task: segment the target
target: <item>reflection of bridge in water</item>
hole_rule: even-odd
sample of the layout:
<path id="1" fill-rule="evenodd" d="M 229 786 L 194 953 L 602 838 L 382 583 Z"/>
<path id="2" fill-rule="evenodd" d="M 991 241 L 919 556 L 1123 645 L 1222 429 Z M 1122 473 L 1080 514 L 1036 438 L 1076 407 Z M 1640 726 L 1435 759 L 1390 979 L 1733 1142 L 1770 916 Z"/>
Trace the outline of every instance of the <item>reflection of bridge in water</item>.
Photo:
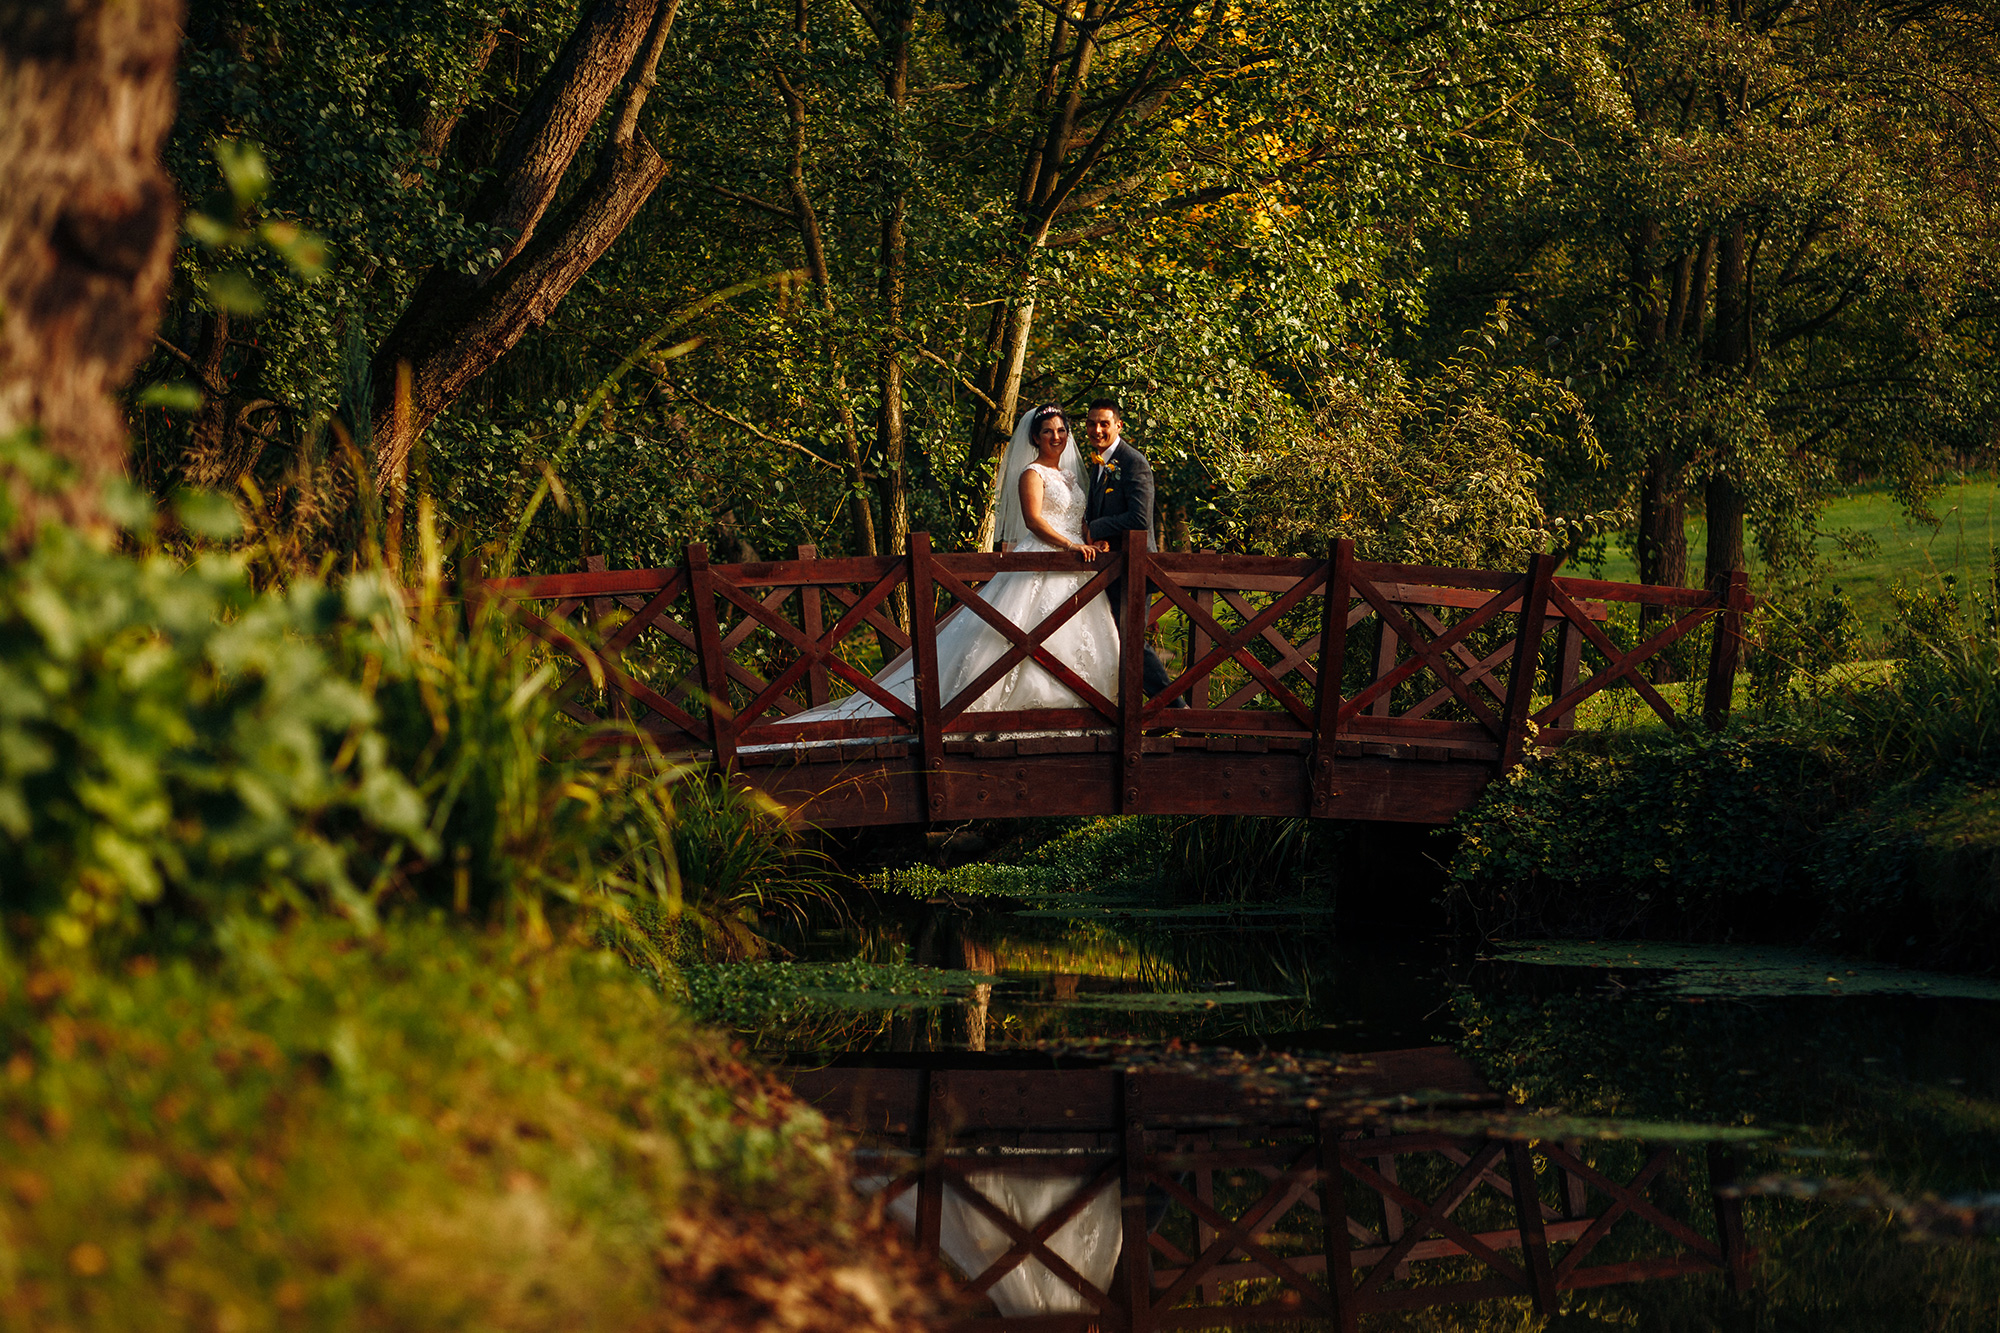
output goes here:
<path id="1" fill-rule="evenodd" d="M 1579 706 L 1614 687 L 1679 727 L 1684 718 L 1641 669 L 1714 618 L 1700 714 L 1713 726 L 1727 714 L 1749 594 L 1741 572 L 1709 591 L 1559 577 L 1553 556 L 1532 557 L 1525 571 L 1471 570 L 1364 562 L 1342 541 L 1326 560 L 1147 552 L 1140 537 L 1097 564 L 1088 585 L 1039 627 L 1013 627 L 976 596 L 977 586 L 1001 571 L 1078 571 L 1070 555 L 939 554 L 917 533 L 906 556 L 795 560 L 723 566 L 692 546 L 682 567 L 495 580 L 478 586 L 507 598 L 520 623 L 571 661 L 559 698 L 580 722 L 627 718 L 669 753 L 701 755 L 826 827 L 1051 814 L 1245 814 L 1445 822 L 1532 748 L 1558 746 L 1576 733 Z M 1179 658 L 1180 671 L 1160 697 L 1141 698 L 1141 637 L 1125 635 L 1116 701 L 1091 688 L 1042 645 L 1085 601 L 1117 585 L 1125 624 L 1145 621 Z M 948 613 L 983 615 L 1012 646 L 993 666 L 952 700 L 938 697 L 936 625 Z M 995 679 L 1030 658 L 1075 688 L 1085 707 L 1001 714 L 968 711 Z M 869 694 L 886 716 L 799 724 L 786 719 L 836 696 L 836 686 Z M 917 699 L 905 704 L 870 679 L 885 658 L 907 652 L 916 661 Z M 1339 663 L 1338 688 L 1321 689 L 1324 663 Z"/>
<path id="2" fill-rule="evenodd" d="M 1046 1055 L 1025 1069 L 973 1057 L 910 1057 L 898 1067 L 833 1067 L 793 1073 L 796 1091 L 865 1138 L 859 1164 L 929 1254 L 945 1253 L 986 1309 L 965 1327 L 1002 1333 L 1232 1327 L 1278 1320 L 1324 1320 L 1353 1331 L 1361 1315 L 1516 1296 L 1553 1315 L 1562 1292 L 1685 1274 L 1724 1273 L 1740 1291 L 1750 1275 L 1738 1201 L 1715 1190 L 1731 1172 L 1725 1152 L 1625 1142 L 1575 1142 L 1510 1123 L 1501 1099 L 1447 1048 L 1348 1057 L 1338 1070 L 1287 1087 L 1163 1068 L 1052 1068 Z M 1382 1113 L 1407 1097 L 1433 1106 L 1415 1125 Z"/>

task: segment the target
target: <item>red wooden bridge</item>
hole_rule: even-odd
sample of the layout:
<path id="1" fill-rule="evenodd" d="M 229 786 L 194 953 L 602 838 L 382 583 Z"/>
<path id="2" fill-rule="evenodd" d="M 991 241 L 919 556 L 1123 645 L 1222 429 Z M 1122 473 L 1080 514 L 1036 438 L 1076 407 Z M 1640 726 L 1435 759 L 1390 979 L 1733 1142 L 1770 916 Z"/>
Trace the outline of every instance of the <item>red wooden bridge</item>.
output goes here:
<path id="1" fill-rule="evenodd" d="M 716 566 L 694 545 L 680 567 L 525 577 L 475 583 L 568 663 L 559 701 L 580 723 L 630 722 L 667 753 L 699 757 L 782 800 L 800 820 L 827 827 L 1052 814 L 1238 814 L 1445 822 L 1533 749 L 1559 746 L 1576 733 L 1578 707 L 1608 689 L 1678 727 L 1687 719 L 1651 681 L 1653 662 L 1698 628 L 1710 631 L 1699 714 L 1712 727 L 1727 716 L 1749 595 L 1740 571 L 1710 590 L 1638 585 L 1559 576 L 1555 557 L 1533 556 L 1522 571 L 1447 568 L 1362 561 L 1343 540 L 1324 559 L 1148 552 L 1141 535 L 1094 565 L 1087 585 L 1039 626 L 1017 628 L 980 600 L 978 586 L 1002 571 L 1078 571 L 1073 555 L 934 553 L 926 534 L 913 534 L 906 556 L 822 559 L 805 547 L 794 560 Z M 1142 636 L 1124 635 L 1116 700 L 1094 689 L 1043 646 L 1091 598 L 1117 589 L 1124 625 L 1144 623 L 1180 669 L 1155 699 L 1141 696 Z M 951 613 L 983 616 L 1011 647 L 953 699 L 939 697 L 935 631 Z M 1072 687 L 1083 708 L 980 714 L 969 709 L 1004 672 L 1031 658 Z M 853 690 L 873 698 L 885 716 L 799 723 L 796 714 Z M 915 659 L 916 699 L 906 703 L 872 680 L 884 661 L 906 652 Z"/>

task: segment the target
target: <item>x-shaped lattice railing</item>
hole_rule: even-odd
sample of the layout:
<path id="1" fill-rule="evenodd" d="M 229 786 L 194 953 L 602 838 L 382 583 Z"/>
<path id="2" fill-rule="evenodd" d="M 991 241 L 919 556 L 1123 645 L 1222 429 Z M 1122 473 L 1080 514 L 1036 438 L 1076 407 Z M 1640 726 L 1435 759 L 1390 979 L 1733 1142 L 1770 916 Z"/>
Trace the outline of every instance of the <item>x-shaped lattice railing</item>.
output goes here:
<path id="1" fill-rule="evenodd" d="M 1607 661 L 1606 669 L 1579 683 L 1533 715 L 1537 725 L 1546 725 L 1549 720 L 1570 713 L 1584 700 L 1621 680 L 1626 680 L 1669 726 L 1683 727 L 1683 720 L 1638 668 L 1725 607 L 1720 599 L 1695 607 L 1631 649 L 1622 651 L 1557 582 L 1550 587 L 1550 602 Z"/>
<path id="2" fill-rule="evenodd" d="M 835 650 L 842 640 L 868 622 L 869 613 L 882 604 L 904 580 L 903 570 L 893 569 L 853 602 L 836 624 L 815 638 L 771 610 L 762 600 L 720 579 L 714 584 L 717 593 L 743 611 L 747 622 L 753 620 L 774 632 L 798 652 L 794 661 L 769 681 L 756 680 L 761 689 L 737 715 L 738 729 L 753 725 L 816 666 L 838 676 L 900 720 L 914 725 L 917 716 L 914 707 L 880 686 L 874 679 L 842 659 Z"/>
<path id="3" fill-rule="evenodd" d="M 1490 1182 L 1493 1165 L 1504 1155 L 1505 1145 L 1493 1141 L 1473 1152 L 1447 1186 L 1434 1200 L 1425 1201 L 1365 1163 L 1361 1155 L 1366 1149 L 1342 1145 L 1341 1166 L 1352 1177 L 1403 1211 L 1405 1217 L 1403 1234 L 1391 1243 L 1357 1288 L 1360 1294 L 1379 1293 L 1418 1244 L 1434 1233 L 1454 1243 L 1469 1257 L 1475 1258 L 1524 1291 L 1530 1290 L 1528 1273 L 1455 1220 L 1452 1215 L 1481 1184 Z"/>
<path id="4" fill-rule="evenodd" d="M 1186 1188 L 1174 1174 L 1149 1167 L 1145 1173 L 1145 1181 L 1184 1207 L 1216 1235 L 1152 1301 L 1153 1313 L 1171 1309 L 1210 1272 L 1238 1252 L 1243 1253 L 1284 1285 L 1300 1293 L 1310 1305 L 1327 1314 L 1334 1313 L 1326 1291 L 1314 1283 L 1289 1260 L 1272 1252 L 1260 1238 L 1309 1194 L 1319 1180 L 1316 1144 L 1306 1143 L 1273 1173 L 1265 1173 L 1272 1183 L 1252 1205 L 1233 1218 Z M 1185 1256 L 1169 1255 L 1178 1262 Z"/>
<path id="5" fill-rule="evenodd" d="M 568 655 L 577 665 L 554 690 L 554 697 L 567 714 L 589 726 L 601 720 L 578 705 L 575 697 L 585 685 L 601 683 L 615 694 L 643 704 L 679 731 L 698 740 L 710 740 L 711 729 L 667 694 L 630 675 L 619 663 L 624 650 L 649 628 L 659 628 L 692 649 L 693 634 L 664 613 L 687 590 L 685 572 L 674 570 L 661 589 L 599 647 L 594 649 L 569 631 L 565 619 L 583 599 L 565 599 L 546 620 L 528 609 L 523 598 L 509 598 L 509 613 L 525 630 Z M 672 688 L 685 696 L 686 681 Z"/>
<path id="6" fill-rule="evenodd" d="M 1525 577 L 1510 582 L 1456 624 L 1439 632 L 1428 632 L 1371 580 L 1356 576 L 1352 588 L 1375 613 L 1385 627 L 1411 649 L 1411 657 L 1381 675 L 1340 705 L 1340 721 L 1344 725 L 1360 715 L 1379 698 L 1389 697 L 1398 686 L 1422 670 L 1429 669 L 1438 681 L 1497 740 L 1504 738 L 1505 726 L 1500 716 L 1473 692 L 1472 685 L 1454 664 L 1450 654 L 1467 637 L 1521 599 Z M 1480 666 L 1473 666 L 1474 680 L 1482 674 Z M 1427 618 L 1430 626 L 1440 623 L 1433 618 Z"/>
<path id="7" fill-rule="evenodd" d="M 1644 1196 L 1643 1192 L 1675 1159 L 1674 1151 L 1665 1147 L 1654 1152 L 1631 1181 L 1622 1185 L 1589 1165 L 1568 1150 L 1553 1144 L 1543 1144 L 1540 1148 L 1552 1166 L 1579 1179 L 1606 1196 L 1606 1208 L 1556 1264 L 1555 1275 L 1558 1286 L 1581 1286 L 1576 1279 L 1589 1255 L 1621 1219 L 1629 1214 L 1651 1224 L 1701 1257 L 1723 1264 L 1722 1248 L 1682 1221 L 1669 1215 Z"/>
<path id="8" fill-rule="evenodd" d="M 1322 567 L 1298 580 L 1261 610 L 1252 613 L 1246 599 L 1237 596 L 1226 600 L 1244 617 L 1244 623 L 1233 630 L 1224 626 L 1197 598 L 1165 571 L 1151 570 L 1147 581 L 1214 643 L 1211 648 L 1190 665 L 1147 704 L 1141 718 L 1148 724 L 1157 722 L 1161 713 L 1225 662 L 1234 662 L 1246 671 L 1259 688 L 1308 729 L 1314 725 L 1313 709 L 1280 680 L 1303 661 L 1303 654 L 1274 630 L 1278 622 L 1326 583 L 1327 571 Z M 1252 644 L 1261 641 L 1279 649 L 1281 656 L 1276 670 L 1259 660 L 1251 650 Z"/>
<path id="9" fill-rule="evenodd" d="M 934 583 L 955 598 L 962 614 L 976 614 L 1007 641 L 1010 646 L 971 682 L 941 706 L 939 726 L 948 726 L 984 695 L 987 690 L 1025 660 L 1032 660 L 1083 699 L 1086 705 L 1114 723 L 1119 719 L 1116 705 L 1044 646 L 1047 640 L 1115 581 L 1119 571 L 1115 565 L 1105 568 L 1034 627 L 1016 626 L 967 584 L 936 564 L 930 566 Z"/>
<path id="10" fill-rule="evenodd" d="M 1011 1247 L 968 1282 L 968 1290 L 975 1295 L 982 1295 L 1014 1268 L 1031 1257 L 1101 1311 L 1113 1307 L 1112 1298 L 1077 1271 L 1068 1261 L 1051 1249 L 1048 1242 L 1104 1190 L 1117 1186 L 1122 1171 L 1117 1157 L 1109 1160 L 1063 1203 L 1029 1228 L 1016 1221 L 1012 1215 L 984 1195 L 969 1179 L 966 1165 L 947 1156 L 938 1162 L 949 1188 L 957 1192 L 971 1207 L 1003 1232 Z"/>

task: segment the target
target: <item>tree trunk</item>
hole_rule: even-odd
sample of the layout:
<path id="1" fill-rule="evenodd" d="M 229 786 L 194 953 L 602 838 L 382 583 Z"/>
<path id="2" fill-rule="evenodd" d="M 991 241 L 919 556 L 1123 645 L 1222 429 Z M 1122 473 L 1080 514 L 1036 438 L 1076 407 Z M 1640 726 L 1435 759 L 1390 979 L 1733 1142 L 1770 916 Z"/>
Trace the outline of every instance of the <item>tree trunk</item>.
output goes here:
<path id="1" fill-rule="evenodd" d="M 898 172 L 883 217 L 880 243 L 882 340 L 879 359 L 880 406 L 877 427 L 877 450 L 883 461 L 886 487 L 884 510 L 889 553 L 905 553 L 909 534 L 909 491 L 906 467 L 907 436 L 903 411 L 904 376 L 903 341 L 906 253 L 907 192 L 900 173 L 914 16 L 912 12 L 901 19 L 892 33 L 893 50 L 883 80 L 891 117 L 890 154 Z M 907 625 L 907 593 L 900 586 L 896 593 L 897 619 Z"/>
<path id="2" fill-rule="evenodd" d="M 371 432 L 378 486 L 396 487 L 419 434 L 535 325 L 544 322 L 574 284 L 620 235 L 666 174 L 667 165 L 637 128 L 638 116 L 654 83 L 654 73 L 679 0 L 599 0 L 583 17 L 516 124 L 490 181 L 467 211 L 468 222 L 496 227 L 508 235 L 498 266 L 478 276 L 432 270 L 373 359 L 374 411 Z M 542 222 L 570 165 L 622 81 L 626 95 L 591 176 L 550 226 Z M 409 365 L 409 395 L 397 392 L 399 366 Z"/>
<path id="3" fill-rule="evenodd" d="M 169 282 L 177 219 L 177 195 L 159 160 L 176 106 L 175 68 L 180 46 L 181 5 L 173 0 L 139 4 L 72 0 L 67 3 L 0 4 L 0 438 L 38 427 L 44 445 L 76 470 L 68 485 L 55 494 L 37 495 L 15 487 L 12 544 L 51 520 L 101 528 L 100 494 L 105 481 L 123 474 L 128 443 L 121 411 L 112 396 L 149 350 Z"/>
<path id="4" fill-rule="evenodd" d="M 775 82 L 792 126 L 792 151 L 788 179 L 788 191 L 800 233 L 808 274 L 819 290 L 823 312 L 830 317 L 835 313 L 833 287 L 821 228 L 805 182 L 804 163 L 807 135 L 806 106 L 803 98 L 781 71 L 774 71 Z M 860 554 L 871 556 L 878 554 L 878 539 L 865 476 L 863 452 L 848 391 L 844 358 L 827 348 L 836 365 L 834 380 L 835 401 L 849 464 L 849 504 Z M 804 40 L 805 11 L 802 4 L 796 22 L 802 44 Z"/>
<path id="5" fill-rule="evenodd" d="M 1720 373 L 1739 377 L 1746 368 L 1746 233 L 1743 219 L 1735 218 L 1722 228 L 1719 242 L 1713 358 Z M 1744 529 L 1745 503 L 1734 476 L 1739 461 L 1732 457 L 1713 458 L 1704 497 L 1708 509 L 1704 585 L 1716 589 L 1729 573 L 1745 566 Z"/>

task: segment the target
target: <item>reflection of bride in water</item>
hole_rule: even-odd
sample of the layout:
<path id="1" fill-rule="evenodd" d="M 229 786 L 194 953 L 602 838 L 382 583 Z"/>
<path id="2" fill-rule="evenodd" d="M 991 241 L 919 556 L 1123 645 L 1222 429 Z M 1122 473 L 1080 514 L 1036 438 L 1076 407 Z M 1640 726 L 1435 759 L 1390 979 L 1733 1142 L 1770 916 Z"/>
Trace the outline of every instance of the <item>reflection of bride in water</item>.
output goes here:
<path id="1" fill-rule="evenodd" d="M 1076 573 L 1009 572 L 998 574 L 977 591 L 981 599 L 1018 627 L 1030 631 L 1072 597 L 1091 577 L 1087 565 L 1098 555 L 1087 539 L 1084 521 L 1086 492 L 1080 474 L 1078 451 L 1062 408 L 1046 405 L 1023 414 L 1015 430 L 1000 478 L 998 528 L 1002 549 L 1018 553 L 1073 552 L 1087 567 Z M 1044 640 L 1045 649 L 1108 699 L 1117 698 L 1118 633 L 1106 598 L 1097 596 Z M 940 621 L 936 635 L 940 700 L 948 703 L 1007 652 L 1011 644 L 979 615 L 962 610 Z M 967 710 L 974 713 L 1086 707 L 1084 699 L 1030 658 L 994 682 Z M 859 691 L 843 698 L 787 717 L 786 724 L 887 716 L 887 709 Z M 877 685 L 905 702 L 915 704 L 914 666 L 907 653 L 876 678 Z"/>

